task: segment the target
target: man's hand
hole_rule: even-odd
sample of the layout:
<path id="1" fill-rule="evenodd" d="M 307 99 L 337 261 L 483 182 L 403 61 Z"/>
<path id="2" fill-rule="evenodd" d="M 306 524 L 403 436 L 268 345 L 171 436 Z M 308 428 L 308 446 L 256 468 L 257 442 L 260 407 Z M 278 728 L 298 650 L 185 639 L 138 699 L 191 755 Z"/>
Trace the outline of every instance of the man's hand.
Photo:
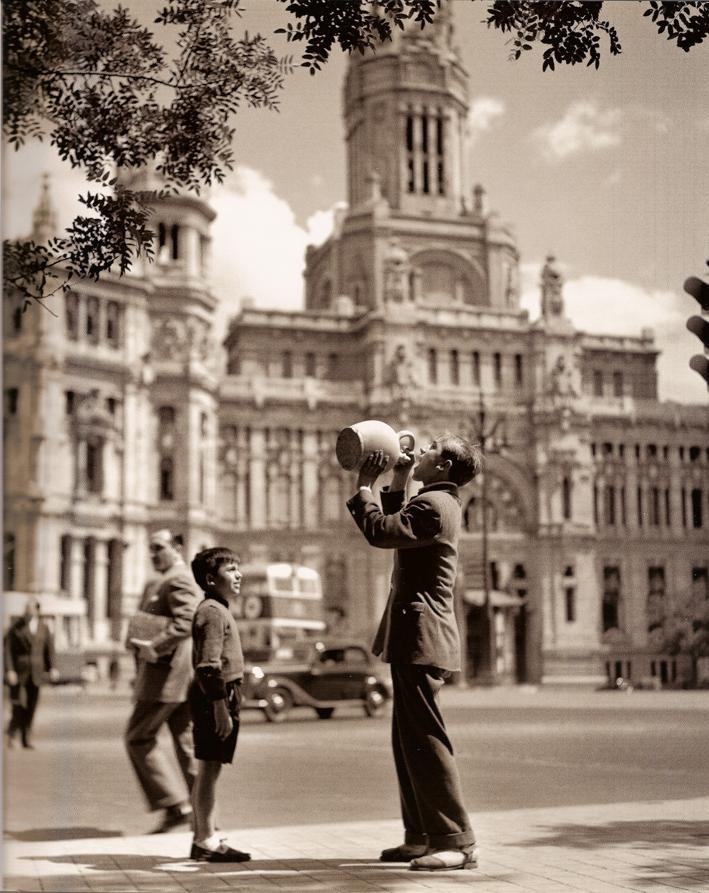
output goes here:
<path id="1" fill-rule="evenodd" d="M 357 482 L 357 487 L 371 487 L 379 476 L 383 473 L 388 463 L 389 459 L 388 455 L 379 450 L 368 455 L 364 461 L 359 471 Z"/>
<path id="2" fill-rule="evenodd" d="M 141 640 L 133 638 L 129 643 L 136 649 L 138 658 L 149 663 L 155 663 L 159 658 L 159 656 L 153 647 L 151 642 L 147 640 Z"/>
<path id="3" fill-rule="evenodd" d="M 9 686 L 13 687 L 17 685 L 19 680 L 17 674 L 14 670 L 7 670 L 5 675 L 6 681 Z"/>
<path id="4" fill-rule="evenodd" d="M 217 736 L 222 739 L 226 738 L 231 734 L 233 727 L 233 723 L 227 707 L 227 703 L 225 699 L 221 699 L 213 702 L 214 716 Z"/>
<path id="5" fill-rule="evenodd" d="M 60 678 L 60 673 L 56 668 L 52 667 L 49 671 L 49 678 L 52 683 L 57 683 Z"/>
<path id="6" fill-rule="evenodd" d="M 413 452 L 402 452 L 394 467 L 392 480 L 390 487 L 390 491 L 396 491 L 405 490 L 415 463 L 415 457 Z"/>

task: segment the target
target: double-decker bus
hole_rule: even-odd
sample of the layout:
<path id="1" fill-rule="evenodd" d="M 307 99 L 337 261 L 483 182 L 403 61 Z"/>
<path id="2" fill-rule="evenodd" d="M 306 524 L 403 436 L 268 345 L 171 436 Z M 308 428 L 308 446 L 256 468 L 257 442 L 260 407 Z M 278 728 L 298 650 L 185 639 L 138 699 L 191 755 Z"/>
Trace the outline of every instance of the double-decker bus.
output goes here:
<path id="1" fill-rule="evenodd" d="M 319 636 L 326 629 L 320 576 L 315 570 L 301 565 L 282 562 L 278 563 L 246 564 L 242 566 L 241 594 L 232 607 L 232 611 L 238 623 L 244 652 L 248 659 L 257 660 L 291 656 L 293 644 Z"/>

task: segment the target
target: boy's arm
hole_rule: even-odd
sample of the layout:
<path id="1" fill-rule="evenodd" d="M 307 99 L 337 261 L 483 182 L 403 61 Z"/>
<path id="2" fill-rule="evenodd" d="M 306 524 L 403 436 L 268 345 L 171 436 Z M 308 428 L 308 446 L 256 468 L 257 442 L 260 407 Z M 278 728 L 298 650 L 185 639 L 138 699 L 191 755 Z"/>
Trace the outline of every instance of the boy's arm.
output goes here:
<path id="1" fill-rule="evenodd" d="M 196 660 L 195 667 L 195 674 L 201 689 L 209 700 L 216 701 L 226 699 L 226 690 L 222 672 L 222 657 L 225 634 L 225 624 L 217 607 L 204 606 L 195 619 L 193 633 Z"/>
<path id="2" fill-rule="evenodd" d="M 414 497 L 402 510 L 392 514 L 385 514 L 367 490 L 360 490 L 346 503 L 355 521 L 369 543 L 375 547 L 399 549 L 420 547 L 430 545 L 435 542 L 442 529 L 441 518 L 435 506 L 425 497 Z"/>

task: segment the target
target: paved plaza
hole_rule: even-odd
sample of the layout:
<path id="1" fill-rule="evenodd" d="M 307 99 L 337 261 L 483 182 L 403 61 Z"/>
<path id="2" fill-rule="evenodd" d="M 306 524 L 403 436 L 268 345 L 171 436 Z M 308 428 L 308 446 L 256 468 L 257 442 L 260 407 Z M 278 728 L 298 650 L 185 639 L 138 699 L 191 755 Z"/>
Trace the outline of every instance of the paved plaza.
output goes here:
<path id="1" fill-rule="evenodd" d="M 379 864 L 375 858 L 380 848 L 400 839 L 399 821 L 377 821 L 251 829 L 228 836 L 231 842 L 252 852 L 252 862 L 236 865 L 198 865 L 185 858 L 190 842 L 190 834 L 20 842 L 7 843 L 5 891 L 198 891 L 202 893 L 231 890 L 331 891 L 337 893 L 368 891 L 445 891 L 465 886 L 487 893 L 574 891 L 597 893 L 628 890 L 655 893 L 709 890 L 709 797 L 695 799 L 485 812 L 474 816 L 482 852 L 478 870 L 435 874 L 410 872 L 405 866 Z"/>

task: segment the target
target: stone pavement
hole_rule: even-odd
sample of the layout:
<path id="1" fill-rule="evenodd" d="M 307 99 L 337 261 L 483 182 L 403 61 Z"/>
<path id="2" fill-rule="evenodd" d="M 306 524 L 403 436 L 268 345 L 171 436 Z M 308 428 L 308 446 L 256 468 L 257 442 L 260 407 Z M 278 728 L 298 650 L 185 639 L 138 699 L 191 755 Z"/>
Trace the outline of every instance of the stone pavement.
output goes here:
<path id="1" fill-rule="evenodd" d="M 563 893 L 605 893 L 630 890 L 648 893 L 709 892 L 709 797 L 691 799 L 484 812 L 473 816 L 481 848 L 480 867 L 475 871 L 456 871 L 438 874 L 410 872 L 405 866 L 379 864 L 375 858 L 381 848 L 401 841 L 400 823 L 396 820 L 254 829 L 226 834 L 232 844 L 251 851 L 252 862 L 236 865 L 200 865 L 185 858 L 190 842 L 190 834 L 39 841 L 6 841 L 4 855 L 5 891 L 167 891 L 209 893 L 213 891 L 313 891 L 333 893 L 359 893 L 363 891 L 391 891 L 395 893 L 430 893 L 468 886 L 484 893 Z"/>

